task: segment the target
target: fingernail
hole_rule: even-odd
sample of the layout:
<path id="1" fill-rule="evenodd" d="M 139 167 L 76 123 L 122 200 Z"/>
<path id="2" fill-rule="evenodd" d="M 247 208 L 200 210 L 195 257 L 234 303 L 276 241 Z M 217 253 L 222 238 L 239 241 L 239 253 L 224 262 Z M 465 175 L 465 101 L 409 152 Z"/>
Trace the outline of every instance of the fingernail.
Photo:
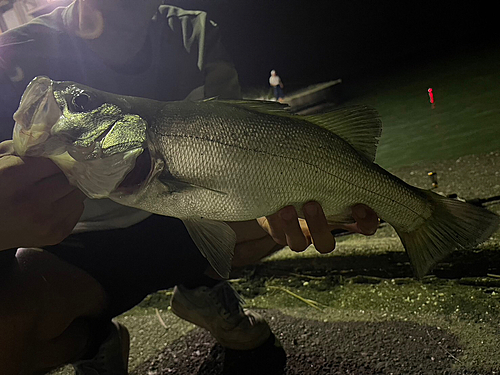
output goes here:
<path id="1" fill-rule="evenodd" d="M 318 210 L 317 205 L 313 203 L 310 203 L 303 206 L 304 210 L 307 214 L 311 216 L 315 216 L 317 214 Z"/>
<path id="2" fill-rule="evenodd" d="M 366 209 L 362 206 L 356 206 L 352 209 L 354 210 L 357 217 L 361 219 L 364 219 L 367 215 Z"/>

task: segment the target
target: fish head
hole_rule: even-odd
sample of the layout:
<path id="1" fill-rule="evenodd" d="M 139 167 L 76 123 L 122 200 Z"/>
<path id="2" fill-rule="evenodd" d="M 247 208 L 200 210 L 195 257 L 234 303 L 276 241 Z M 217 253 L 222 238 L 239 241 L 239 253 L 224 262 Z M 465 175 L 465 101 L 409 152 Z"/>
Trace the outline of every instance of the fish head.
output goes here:
<path id="1" fill-rule="evenodd" d="M 20 155 L 50 157 L 63 170 L 70 181 L 76 185 L 91 198 L 108 197 L 123 181 L 134 168 L 136 160 L 146 149 L 146 121 L 133 111 L 130 97 L 111 94 L 69 81 L 54 81 L 46 77 L 36 77 L 28 86 L 24 93 L 18 111 L 14 114 L 15 124 L 13 137 L 15 150 Z"/>

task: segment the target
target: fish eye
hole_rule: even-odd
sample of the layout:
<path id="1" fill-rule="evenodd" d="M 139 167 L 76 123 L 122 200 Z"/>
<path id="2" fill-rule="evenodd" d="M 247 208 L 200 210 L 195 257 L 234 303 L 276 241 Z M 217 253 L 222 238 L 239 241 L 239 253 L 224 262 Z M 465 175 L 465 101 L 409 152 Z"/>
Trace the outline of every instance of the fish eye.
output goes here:
<path id="1" fill-rule="evenodd" d="M 72 100 L 72 104 L 74 108 L 77 112 L 82 112 L 90 110 L 89 106 L 90 100 L 91 99 L 89 95 L 85 93 L 79 93 L 79 94 L 73 97 Z"/>

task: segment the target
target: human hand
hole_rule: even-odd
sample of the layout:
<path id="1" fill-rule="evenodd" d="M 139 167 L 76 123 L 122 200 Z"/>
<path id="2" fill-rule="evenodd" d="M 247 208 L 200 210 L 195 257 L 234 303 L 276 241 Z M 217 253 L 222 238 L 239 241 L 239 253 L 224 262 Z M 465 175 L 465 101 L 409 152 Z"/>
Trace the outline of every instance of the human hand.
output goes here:
<path id="1" fill-rule="evenodd" d="M 234 231 L 236 235 L 236 244 L 232 261 L 232 269 L 258 263 L 261 260 L 277 251 L 283 247 L 283 245 L 277 244 L 271 236 L 261 226 L 257 220 L 249 220 L 251 221 L 237 222 L 226 222 Z"/>
<path id="2" fill-rule="evenodd" d="M 334 250 L 335 246 L 335 240 L 331 232 L 333 229 L 344 229 L 354 233 L 360 233 L 366 235 L 371 235 L 375 233 L 379 223 L 377 214 L 372 209 L 365 205 L 361 204 L 354 205 L 351 209 L 354 223 L 350 224 L 328 224 L 324 213 L 320 205 L 316 202 L 308 202 L 303 207 L 305 219 L 299 219 L 296 211 L 293 206 L 289 206 L 285 207 L 276 213 L 267 217 L 258 219 L 259 225 L 271 235 L 275 242 L 283 246 L 287 245 L 293 250 L 299 252 L 305 250 L 312 242 L 319 253 L 328 253 Z"/>
<path id="3" fill-rule="evenodd" d="M 51 160 L 44 158 L 20 158 L 14 154 L 12 141 L 5 141 L 0 143 L 0 208 L 0 250 L 16 247 L 36 247 L 57 244 L 70 234 L 83 212 L 83 202 L 85 195 L 78 189 L 70 185 L 67 179 L 57 166 Z"/>
<path id="4" fill-rule="evenodd" d="M 328 224 L 321 206 L 316 202 L 308 202 L 304 207 L 306 220 L 298 218 L 296 210 L 291 206 L 287 206 L 277 213 L 265 218 L 243 222 L 230 222 L 226 223 L 236 232 L 237 242 L 232 263 L 233 268 L 256 263 L 267 256 L 287 245 L 294 251 L 303 251 L 313 242 L 317 250 L 322 253 L 331 252 L 335 247 L 335 240 L 330 231 L 337 229 L 344 229 L 350 232 L 371 235 L 375 233 L 379 222 L 376 213 L 369 207 L 359 204 L 352 207 L 352 215 L 355 222 L 351 224 Z"/>

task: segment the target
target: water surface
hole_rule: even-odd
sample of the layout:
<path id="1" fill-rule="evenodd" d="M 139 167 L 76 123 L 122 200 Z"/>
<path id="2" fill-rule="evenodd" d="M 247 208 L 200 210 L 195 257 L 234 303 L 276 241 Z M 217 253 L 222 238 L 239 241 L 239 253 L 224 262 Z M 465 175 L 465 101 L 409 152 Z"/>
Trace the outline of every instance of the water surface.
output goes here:
<path id="1" fill-rule="evenodd" d="M 430 61 L 426 64 L 401 70 L 382 79 L 375 79 L 366 85 L 363 93 L 358 93 L 355 100 L 351 100 L 345 104 L 365 103 L 374 106 L 380 113 L 383 123 L 383 131 L 375 161 L 385 168 L 390 168 L 413 164 L 418 162 L 456 158 L 469 154 L 486 153 L 500 149 L 500 49 L 491 50 L 465 54 L 437 61 Z M 428 88 L 432 88 L 435 102 L 434 109 L 429 100 Z"/>

